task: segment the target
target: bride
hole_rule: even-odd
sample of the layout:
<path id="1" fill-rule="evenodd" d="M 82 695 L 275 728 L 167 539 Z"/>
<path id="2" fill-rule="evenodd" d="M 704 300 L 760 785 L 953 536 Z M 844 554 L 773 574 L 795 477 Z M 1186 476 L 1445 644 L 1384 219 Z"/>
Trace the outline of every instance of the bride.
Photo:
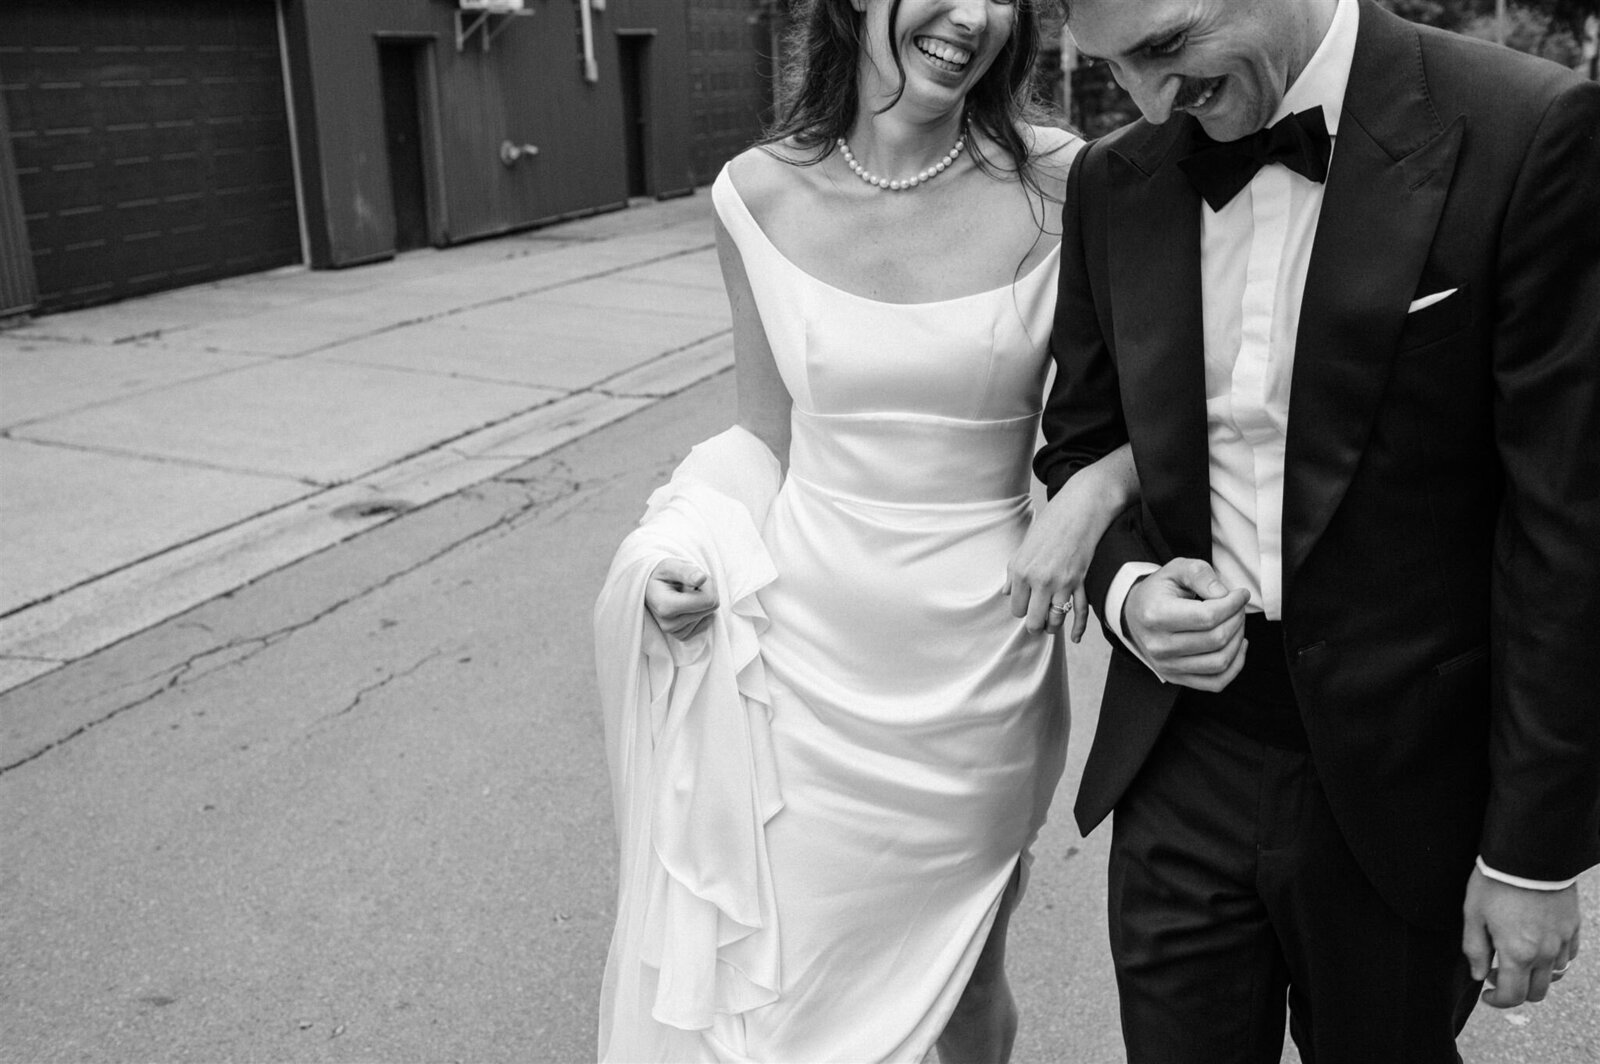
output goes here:
<path id="1" fill-rule="evenodd" d="M 801 23 L 785 116 L 769 140 L 730 162 L 712 187 L 720 259 L 733 312 L 739 426 L 694 449 L 619 552 L 596 613 L 597 651 L 622 855 L 618 918 L 602 990 L 599 1051 L 602 1061 L 927 1061 L 1006 1060 L 1017 1021 L 1003 969 L 1006 923 L 1024 883 L 1027 856 L 1061 772 L 1068 724 L 1059 630 L 1083 631 L 1081 576 L 1098 537 L 1137 489 L 1126 447 L 1073 479 L 1047 510 L 1078 546 L 1053 579 L 1006 575 L 1031 520 L 1028 465 L 1042 404 L 1059 256 L 1058 204 L 1079 139 L 1029 122 L 1029 82 L 1040 39 L 1036 10 L 1025 0 L 813 0 Z"/>

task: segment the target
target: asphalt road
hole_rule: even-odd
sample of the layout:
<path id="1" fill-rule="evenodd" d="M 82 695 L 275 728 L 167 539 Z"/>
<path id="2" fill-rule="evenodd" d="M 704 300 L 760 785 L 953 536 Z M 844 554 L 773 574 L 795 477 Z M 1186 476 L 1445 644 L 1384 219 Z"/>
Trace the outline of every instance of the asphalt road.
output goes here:
<path id="1" fill-rule="evenodd" d="M 609 797 L 592 676 L 589 609 L 613 548 L 686 449 L 730 420 L 732 380 L 725 375 L 477 488 L 415 511 L 0 698 L 0 866 L 0 1061 L 469 1061 L 574 1062 L 591 1059 L 598 980 L 610 927 L 614 866 Z M 1040 841 L 1030 892 L 1013 923 L 1009 966 L 1024 1014 L 1018 1063 L 1121 1061 L 1103 927 L 1105 833 L 1081 840 L 1065 815 L 1092 726 L 1105 647 L 1090 640 L 1070 656 L 1075 735 L 1055 818 Z M 1566 1064 L 1600 1061 L 1599 959 L 1587 957 L 1551 1004 L 1502 1013 L 1480 1008 L 1462 1042 L 1468 1060 Z M 1600 875 L 1583 886 L 1589 927 L 1600 923 Z"/>

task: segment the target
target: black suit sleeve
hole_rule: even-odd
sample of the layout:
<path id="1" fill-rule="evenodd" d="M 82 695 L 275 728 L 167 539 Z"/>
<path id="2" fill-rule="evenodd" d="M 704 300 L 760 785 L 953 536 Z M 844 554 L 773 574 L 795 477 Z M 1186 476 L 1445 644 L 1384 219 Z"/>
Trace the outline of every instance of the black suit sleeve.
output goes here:
<path id="1" fill-rule="evenodd" d="M 1490 792 L 1481 843 L 1482 857 L 1495 870 L 1538 880 L 1567 879 L 1600 860 L 1600 710 L 1594 668 L 1600 661 L 1600 84 L 1585 82 L 1558 95 L 1544 114 L 1513 192 L 1501 235 L 1493 338 L 1495 442 L 1506 480 L 1496 528 L 1490 591 L 1493 692 L 1489 754 Z"/>
<path id="2" fill-rule="evenodd" d="M 1050 344 L 1056 372 L 1042 417 L 1045 443 L 1034 460 L 1034 472 L 1053 496 L 1071 475 L 1127 442 L 1127 430 L 1122 418 L 1117 373 L 1107 337 L 1108 325 L 1097 308 L 1090 264 L 1104 274 L 1106 225 L 1092 223 L 1095 211 L 1087 201 L 1102 199 L 1085 187 L 1096 182 L 1103 191 L 1104 151 L 1094 143 L 1080 152 L 1069 171 L 1062 218 L 1063 233 L 1058 297 Z"/>

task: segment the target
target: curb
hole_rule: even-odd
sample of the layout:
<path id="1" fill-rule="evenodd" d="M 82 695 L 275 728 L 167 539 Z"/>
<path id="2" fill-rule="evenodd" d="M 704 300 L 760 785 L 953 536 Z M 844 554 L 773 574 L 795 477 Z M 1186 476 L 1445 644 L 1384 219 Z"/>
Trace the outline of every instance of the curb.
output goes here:
<path id="1" fill-rule="evenodd" d="M 0 693 L 12 690 L 302 559 L 371 530 L 411 510 L 462 491 L 552 451 L 733 367 L 732 331 L 724 331 L 625 370 L 614 377 L 432 447 L 343 484 L 316 493 L 158 553 L 64 591 L 43 602 L 0 620 Z"/>

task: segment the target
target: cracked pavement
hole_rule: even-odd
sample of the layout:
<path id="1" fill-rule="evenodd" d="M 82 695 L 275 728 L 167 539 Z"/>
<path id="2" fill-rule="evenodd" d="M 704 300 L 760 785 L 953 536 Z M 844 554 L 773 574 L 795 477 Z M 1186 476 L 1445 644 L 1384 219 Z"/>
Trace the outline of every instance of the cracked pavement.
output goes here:
<path id="1" fill-rule="evenodd" d="M 0 1061 L 196 1061 L 571 1062 L 593 1059 L 594 1017 L 615 892 L 611 802 L 592 676 L 591 607 L 612 551 L 681 456 L 732 419 L 733 379 L 726 373 L 553 452 L 400 516 L 0 696 L 0 1032 Z M 1016 1064 L 1109 1064 L 1122 1060 L 1103 924 L 1106 833 L 1079 838 L 1066 812 L 1093 726 L 1106 649 L 1093 635 L 1068 653 L 1075 725 L 1066 779 L 1037 847 L 1028 893 L 1013 921 L 1008 964 L 1022 1014 Z M 1577 967 L 1550 1005 L 1509 1014 L 1478 1010 L 1462 1048 L 1472 1061 L 1578 1064 L 1596 1059 L 1595 965 Z M 1595 876 L 1583 886 L 1587 919 L 1600 919 Z"/>
<path id="2" fill-rule="evenodd" d="M 609 931 L 613 866 L 609 792 L 593 690 L 590 609 L 613 548 L 683 452 L 732 417 L 731 378 L 725 375 L 588 438 L 401 516 L 0 697 L 5 756 L 0 781 L 0 927 L 6 947 L 0 966 L 0 1061 L 469 1060 L 580 1060 L 590 1055 L 599 972 Z"/>

